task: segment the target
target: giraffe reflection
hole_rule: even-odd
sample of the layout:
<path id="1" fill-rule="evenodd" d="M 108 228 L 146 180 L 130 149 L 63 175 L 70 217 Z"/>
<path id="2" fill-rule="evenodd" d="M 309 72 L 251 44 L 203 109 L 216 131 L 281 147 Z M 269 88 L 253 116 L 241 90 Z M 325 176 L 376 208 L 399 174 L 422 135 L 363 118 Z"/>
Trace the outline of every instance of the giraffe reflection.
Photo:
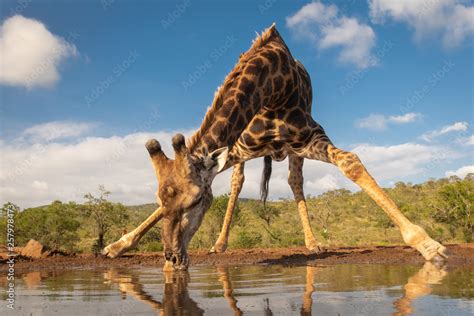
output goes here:
<path id="1" fill-rule="evenodd" d="M 124 296 L 129 295 L 135 299 L 151 306 L 160 315 L 203 315 L 204 311 L 198 307 L 197 303 L 190 298 L 187 286 L 189 279 L 189 274 L 186 272 L 164 272 L 165 281 L 164 288 L 164 296 L 162 302 L 156 300 L 144 290 L 144 286 L 139 282 L 139 275 L 127 272 L 122 272 L 115 269 L 111 269 L 104 274 L 104 277 L 107 281 L 118 285 L 120 291 Z"/>
<path id="2" fill-rule="evenodd" d="M 233 291 L 234 291 L 232 283 L 229 272 L 229 266 L 216 266 L 219 281 L 222 285 L 224 296 L 228 301 L 230 307 L 233 311 L 233 315 L 238 316 L 243 315 L 243 313 L 237 305 L 238 301 L 233 295 Z M 263 315 L 268 316 L 273 315 L 272 310 L 271 312 L 269 300 L 267 297 L 264 301 L 264 306 Z"/>
<path id="3" fill-rule="evenodd" d="M 116 284 L 123 295 L 128 295 L 140 302 L 150 305 L 160 315 L 203 315 L 204 311 L 190 296 L 188 289 L 189 275 L 187 271 L 164 272 L 165 280 L 163 302 L 158 301 L 145 291 L 144 286 L 140 282 L 138 273 L 124 272 L 116 269 L 112 269 L 103 274 L 108 283 Z M 432 292 L 432 285 L 441 283 L 447 274 L 446 268 L 427 261 L 420 270 L 410 277 L 404 287 L 404 293 L 402 297 L 396 300 L 393 304 L 397 311 L 393 314 L 397 316 L 410 314 L 414 311 L 412 304 L 413 300 L 428 295 Z M 300 315 L 313 315 L 313 295 L 315 288 L 316 276 L 326 268 L 318 266 L 306 266 L 305 282 L 300 311 Z M 238 306 L 238 301 L 234 295 L 234 288 L 229 266 L 216 266 L 218 280 L 222 286 L 223 294 L 233 315 L 244 315 L 243 311 Z M 266 297 L 263 301 L 262 311 L 264 315 L 273 315 L 271 300 Z"/>
<path id="4" fill-rule="evenodd" d="M 218 266 L 217 269 L 218 276 L 223 288 L 224 296 L 228 301 L 230 307 L 233 311 L 235 315 L 243 315 L 243 313 L 237 305 L 238 301 L 233 295 L 233 288 L 231 279 L 229 273 L 229 267 L 225 266 Z M 312 303 L 313 305 L 312 295 L 315 290 L 314 284 L 315 282 L 315 273 L 321 269 L 320 267 L 308 266 L 306 268 L 306 277 L 305 290 L 303 296 L 303 300 L 301 310 L 301 315 L 312 315 Z M 270 301 L 267 297 L 264 301 L 263 314 L 268 316 L 273 314 L 270 305 Z"/>
<path id="5" fill-rule="evenodd" d="M 393 315 L 398 316 L 411 314 L 414 310 L 412 306 L 412 300 L 428 295 L 432 292 L 432 285 L 439 284 L 441 283 L 448 273 L 444 266 L 441 266 L 436 263 L 426 262 L 422 268 L 415 274 L 409 278 L 404 288 L 404 294 L 401 298 L 394 302 L 394 305 L 397 310 Z"/>
<path id="6" fill-rule="evenodd" d="M 303 296 L 303 303 L 301 309 L 301 315 L 311 315 L 312 313 L 312 303 L 313 305 L 312 295 L 315 290 L 314 284 L 315 282 L 315 272 L 321 270 L 321 267 L 307 266 L 306 269 L 306 281 L 305 290 Z"/>
<path id="7" fill-rule="evenodd" d="M 432 285 L 441 284 L 442 281 L 448 273 L 445 267 L 440 263 L 435 263 L 427 261 L 419 271 L 409 278 L 407 282 L 404 286 L 404 294 L 400 299 L 396 300 L 393 304 L 397 311 L 392 315 L 399 316 L 411 314 L 414 310 L 412 306 L 412 301 L 418 298 L 428 295 L 432 292 Z M 315 276 L 316 272 L 321 271 L 322 267 L 306 266 L 306 280 L 305 291 L 303 297 L 303 303 L 301 309 L 301 315 L 312 315 L 312 308 L 313 302 L 312 295 L 315 290 Z"/>
<path id="8" fill-rule="evenodd" d="M 237 303 L 238 301 L 234 298 L 233 293 L 233 287 L 231 281 L 229 277 L 229 267 L 227 266 L 219 266 L 216 268 L 217 270 L 219 282 L 222 284 L 224 295 L 224 297 L 228 300 L 230 308 L 234 311 L 234 315 L 242 315 L 242 311 L 237 307 Z"/>

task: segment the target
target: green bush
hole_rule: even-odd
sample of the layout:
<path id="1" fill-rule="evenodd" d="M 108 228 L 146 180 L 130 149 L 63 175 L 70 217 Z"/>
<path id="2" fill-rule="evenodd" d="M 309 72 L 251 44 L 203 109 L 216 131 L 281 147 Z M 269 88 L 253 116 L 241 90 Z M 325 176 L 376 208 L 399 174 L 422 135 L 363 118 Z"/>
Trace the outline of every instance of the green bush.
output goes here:
<path id="1" fill-rule="evenodd" d="M 163 251 L 163 245 L 161 242 L 157 241 L 151 241 L 140 246 L 140 251 L 155 252 Z"/>
<path id="2" fill-rule="evenodd" d="M 78 230 L 80 226 L 80 220 L 77 214 L 77 205 L 71 202 L 66 204 L 59 201 L 55 201 L 50 205 L 42 207 L 25 209 L 17 214 L 16 223 L 16 241 L 19 245 L 24 244 L 30 239 L 34 239 L 51 248 L 51 249 L 71 252 L 75 250 L 75 244 L 79 241 Z"/>
<path id="3" fill-rule="evenodd" d="M 256 232 L 251 232 L 244 230 L 239 232 L 235 241 L 234 242 L 234 246 L 237 248 L 252 248 L 259 244 L 262 240 L 262 237 L 260 233 Z"/>
<path id="4" fill-rule="evenodd" d="M 434 217 L 439 222 L 448 224 L 449 230 L 452 236 L 455 238 L 456 230 L 461 230 L 463 237 L 466 242 L 470 242 L 473 240 L 474 228 L 474 182 L 470 176 L 468 175 L 464 181 L 454 180 L 440 188 L 438 191 L 438 198 L 434 206 L 435 210 Z"/>

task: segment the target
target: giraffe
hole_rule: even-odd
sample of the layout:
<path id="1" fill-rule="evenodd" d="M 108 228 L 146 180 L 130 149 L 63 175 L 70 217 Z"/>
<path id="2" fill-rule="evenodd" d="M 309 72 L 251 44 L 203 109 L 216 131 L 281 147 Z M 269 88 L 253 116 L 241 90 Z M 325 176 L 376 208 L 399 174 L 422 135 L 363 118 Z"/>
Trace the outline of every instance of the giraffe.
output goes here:
<path id="1" fill-rule="evenodd" d="M 224 235 L 218 241 L 214 250 L 224 250 L 233 209 L 244 180 L 244 163 L 250 159 L 269 156 L 275 160 L 289 159 L 289 173 L 288 182 L 294 194 L 303 228 L 306 247 L 315 252 L 321 251 L 311 228 L 304 196 L 302 166 L 305 159 L 313 159 L 336 165 L 342 173 L 365 191 L 385 212 L 398 227 L 405 242 L 420 252 L 426 260 L 447 258 L 446 248 L 431 238 L 421 227 L 410 222 L 399 210 L 395 204 L 370 175 L 356 154 L 336 147 L 319 124 L 311 117 L 312 89 L 310 77 L 302 64 L 294 58 L 274 24 L 256 38 L 248 51 L 240 55 L 238 62 L 218 89 L 199 129 L 186 141 L 184 135 L 178 134 L 173 137 L 172 144 L 176 159 L 168 159 L 157 140 L 151 139 L 145 144 L 158 180 L 157 201 L 160 206 L 138 227 L 103 249 L 103 254 L 113 258 L 119 256 L 137 245 L 140 239 L 153 225 L 162 220 L 162 237 L 165 261 L 164 270 L 186 270 L 189 264 L 187 249 L 189 242 L 199 227 L 212 201 L 211 183 L 217 174 L 234 166 L 231 197 L 224 227 Z"/>

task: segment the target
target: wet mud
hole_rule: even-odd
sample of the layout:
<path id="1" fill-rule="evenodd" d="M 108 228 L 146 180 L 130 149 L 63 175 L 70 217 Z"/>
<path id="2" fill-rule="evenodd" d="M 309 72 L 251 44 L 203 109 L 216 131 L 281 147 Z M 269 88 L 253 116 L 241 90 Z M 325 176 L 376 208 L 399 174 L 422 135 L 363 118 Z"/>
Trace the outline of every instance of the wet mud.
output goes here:
<path id="1" fill-rule="evenodd" d="M 284 265 L 288 266 L 299 265 L 323 265 L 346 264 L 409 264 L 420 265 L 425 262 L 424 258 L 415 250 L 407 246 L 372 246 L 368 247 L 335 247 L 327 248 L 325 252 L 317 254 L 310 253 L 305 247 L 283 248 L 230 249 L 220 254 L 211 254 L 204 250 L 190 250 L 191 265 L 217 265 L 221 266 L 230 265 Z M 107 258 L 91 254 L 69 255 L 56 255 L 39 259 L 32 259 L 21 257 L 15 257 L 15 271 L 19 272 L 46 269 L 99 268 L 144 266 L 149 267 L 162 267 L 164 263 L 162 252 L 153 253 L 130 253 L 118 258 Z M 469 265 L 474 265 L 474 243 L 462 244 L 446 245 L 450 255 L 446 262 L 450 267 Z M 5 271 L 9 268 L 4 258 L 0 265 L 0 271 Z"/>

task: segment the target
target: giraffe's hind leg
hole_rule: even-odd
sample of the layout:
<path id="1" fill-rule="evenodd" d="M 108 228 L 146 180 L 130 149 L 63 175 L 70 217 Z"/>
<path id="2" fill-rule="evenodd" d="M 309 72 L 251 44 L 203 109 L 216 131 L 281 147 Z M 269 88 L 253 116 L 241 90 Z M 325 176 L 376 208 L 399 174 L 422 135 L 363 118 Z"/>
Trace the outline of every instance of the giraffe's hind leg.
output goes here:
<path id="1" fill-rule="evenodd" d="M 316 240 L 311 227 L 304 195 L 303 186 L 303 173 L 302 171 L 304 158 L 292 155 L 289 155 L 289 169 L 288 182 L 294 195 L 295 201 L 297 204 L 297 206 L 304 233 L 306 247 L 312 252 L 317 253 L 322 252 L 322 247 Z"/>
<path id="2" fill-rule="evenodd" d="M 320 141 L 313 142 L 306 148 L 302 154 L 305 158 L 322 160 L 336 165 L 346 177 L 353 181 L 367 193 L 385 212 L 398 227 L 400 230 L 404 241 L 409 245 L 419 251 L 426 260 L 441 260 L 447 257 L 447 251 L 445 247 L 436 241 L 429 237 L 423 228 L 410 222 L 400 211 L 396 205 L 385 192 L 379 186 L 366 169 L 356 154 L 339 149 L 333 146 L 327 137 L 319 137 Z"/>
<path id="3" fill-rule="evenodd" d="M 231 187 L 231 192 L 224 219 L 222 228 L 219 236 L 215 244 L 209 252 L 212 253 L 223 253 L 227 249 L 228 239 L 230 231 L 230 227 L 232 220 L 233 214 L 238 197 L 240 193 L 245 179 L 244 174 L 244 163 L 240 163 L 235 166 L 232 174 Z"/>

